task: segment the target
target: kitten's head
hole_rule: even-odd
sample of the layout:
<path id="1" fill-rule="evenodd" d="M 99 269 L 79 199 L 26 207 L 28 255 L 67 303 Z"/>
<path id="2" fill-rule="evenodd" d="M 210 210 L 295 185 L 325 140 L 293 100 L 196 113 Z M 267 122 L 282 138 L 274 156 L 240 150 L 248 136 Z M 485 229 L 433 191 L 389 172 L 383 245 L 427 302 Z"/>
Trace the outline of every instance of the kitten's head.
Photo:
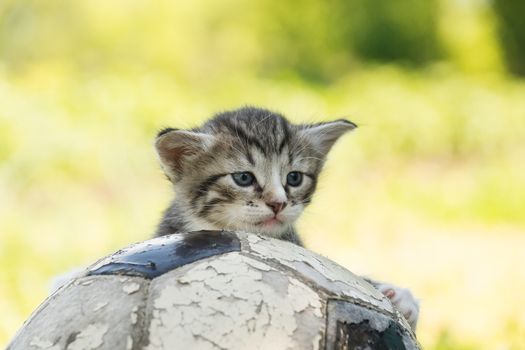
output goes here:
<path id="1" fill-rule="evenodd" d="M 354 129 L 357 125 L 345 120 L 307 125 L 292 125 L 282 115 L 263 109 L 246 107 L 237 110 L 220 113 L 199 128 L 190 130 L 165 129 L 159 133 L 155 144 L 163 169 L 175 188 L 177 204 L 191 230 L 210 229 L 241 230 L 279 236 L 293 224 L 310 202 L 316 187 L 317 179 L 329 150 L 338 138 L 347 131 Z"/>

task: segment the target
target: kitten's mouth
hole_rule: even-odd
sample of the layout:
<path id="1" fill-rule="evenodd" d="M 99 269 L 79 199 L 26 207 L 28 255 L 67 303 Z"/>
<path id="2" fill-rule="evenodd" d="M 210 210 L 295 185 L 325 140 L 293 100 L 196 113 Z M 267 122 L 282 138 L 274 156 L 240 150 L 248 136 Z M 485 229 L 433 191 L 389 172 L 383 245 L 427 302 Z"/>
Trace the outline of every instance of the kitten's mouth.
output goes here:
<path id="1" fill-rule="evenodd" d="M 280 225 L 282 224 L 282 220 L 281 222 L 277 217 L 278 216 L 274 216 L 272 217 L 271 217 L 258 223 L 259 226 L 270 227 Z"/>

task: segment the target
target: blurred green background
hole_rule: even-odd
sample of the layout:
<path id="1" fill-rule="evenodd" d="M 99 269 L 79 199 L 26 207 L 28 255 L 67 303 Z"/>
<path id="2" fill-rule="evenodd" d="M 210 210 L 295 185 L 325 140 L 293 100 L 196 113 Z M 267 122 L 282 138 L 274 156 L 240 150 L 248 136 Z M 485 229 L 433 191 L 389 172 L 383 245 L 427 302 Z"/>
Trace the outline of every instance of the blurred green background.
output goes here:
<path id="1" fill-rule="evenodd" d="M 525 2 L 518 0 L 336 0 L 314 1 L 238 0 L 156 1 L 134 0 L 48 1 L 4 0 L 0 3 L 0 311 L 0 347 L 10 339 L 35 307 L 46 297 L 51 278 L 73 267 L 86 264 L 125 245 L 149 237 L 172 193 L 160 170 L 151 144 L 157 130 L 165 126 L 194 127 L 216 112 L 250 103 L 279 111 L 298 123 L 346 117 L 362 126 L 335 146 L 313 203 L 298 224 L 308 246 L 355 271 L 410 287 L 422 300 L 418 337 L 425 349 L 525 349 L 525 79 Z"/>

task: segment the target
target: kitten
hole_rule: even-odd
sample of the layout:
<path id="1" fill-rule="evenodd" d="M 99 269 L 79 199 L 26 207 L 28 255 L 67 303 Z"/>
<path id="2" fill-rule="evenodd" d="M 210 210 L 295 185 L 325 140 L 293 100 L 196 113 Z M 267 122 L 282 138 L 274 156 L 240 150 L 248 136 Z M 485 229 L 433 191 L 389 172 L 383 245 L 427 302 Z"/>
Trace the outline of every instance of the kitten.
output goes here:
<path id="1" fill-rule="evenodd" d="M 353 123 L 344 119 L 316 124 L 293 125 L 281 115 L 264 109 L 245 107 L 236 110 L 219 113 L 199 128 L 184 130 L 166 128 L 158 134 L 155 145 L 164 172 L 173 185 L 176 197 L 166 210 L 156 232 L 156 236 L 199 230 L 238 230 L 257 233 L 303 245 L 294 228 L 295 222 L 312 199 L 320 172 L 326 160 L 326 155 L 340 136 L 358 127 Z M 370 281 L 397 306 L 415 330 L 418 313 L 418 303 L 409 291 L 387 284 Z"/>

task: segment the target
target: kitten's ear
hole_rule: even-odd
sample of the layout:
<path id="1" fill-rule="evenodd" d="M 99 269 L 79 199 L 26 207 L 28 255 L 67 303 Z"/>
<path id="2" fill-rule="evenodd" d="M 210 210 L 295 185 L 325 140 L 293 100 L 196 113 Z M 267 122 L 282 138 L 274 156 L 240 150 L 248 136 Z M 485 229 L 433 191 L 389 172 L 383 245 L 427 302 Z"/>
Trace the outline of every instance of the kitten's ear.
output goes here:
<path id="1" fill-rule="evenodd" d="M 179 178 L 182 173 L 184 167 L 184 163 L 188 160 L 209 148 L 214 143 L 214 137 L 211 135 L 195 131 L 181 130 L 168 128 L 159 132 L 155 141 L 155 147 L 163 169 L 170 180 L 174 182 Z"/>
<path id="2" fill-rule="evenodd" d="M 334 144 L 343 134 L 358 127 L 356 124 L 344 119 L 335 120 L 335 121 L 306 125 L 299 125 L 299 133 L 300 137 L 303 137 L 309 141 L 322 154 L 326 155 Z"/>

